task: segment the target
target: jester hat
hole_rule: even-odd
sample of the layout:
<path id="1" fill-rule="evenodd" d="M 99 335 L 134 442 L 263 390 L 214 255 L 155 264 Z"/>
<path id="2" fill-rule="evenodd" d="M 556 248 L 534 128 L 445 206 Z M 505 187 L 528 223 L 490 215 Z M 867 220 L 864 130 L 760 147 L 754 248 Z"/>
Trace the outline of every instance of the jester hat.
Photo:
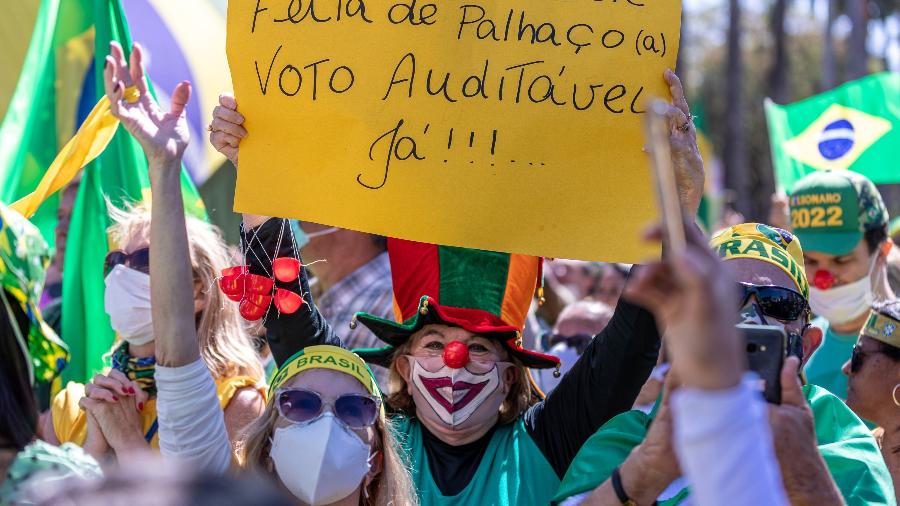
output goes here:
<path id="1" fill-rule="evenodd" d="M 362 323 L 388 345 L 382 348 L 354 350 L 368 362 L 388 367 L 398 346 L 405 344 L 413 334 L 428 324 L 441 324 L 459 327 L 481 336 L 501 342 L 510 354 L 530 368 L 553 368 L 559 365 L 559 358 L 523 348 L 521 335 L 529 308 L 541 277 L 542 259 L 531 256 L 435 245 L 391 238 L 387 241 L 393 282 L 395 322 L 362 312 L 357 313 L 351 325 Z"/>

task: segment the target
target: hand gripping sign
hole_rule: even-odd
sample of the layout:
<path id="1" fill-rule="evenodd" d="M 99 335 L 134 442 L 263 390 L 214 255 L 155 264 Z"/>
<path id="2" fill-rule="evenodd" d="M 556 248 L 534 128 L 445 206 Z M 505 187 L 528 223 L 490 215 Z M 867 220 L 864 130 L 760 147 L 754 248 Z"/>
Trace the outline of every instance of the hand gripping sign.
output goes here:
<path id="1" fill-rule="evenodd" d="M 647 98 L 668 95 L 663 70 L 674 67 L 679 43 L 681 0 L 469 0 L 461 1 L 383 0 L 244 0 L 228 2 L 228 55 L 237 99 L 249 134 L 241 145 L 235 210 L 304 220 L 418 241 L 554 257 L 635 261 L 650 251 L 639 244 L 637 230 L 655 217 L 647 158 L 643 152 L 642 119 Z"/>

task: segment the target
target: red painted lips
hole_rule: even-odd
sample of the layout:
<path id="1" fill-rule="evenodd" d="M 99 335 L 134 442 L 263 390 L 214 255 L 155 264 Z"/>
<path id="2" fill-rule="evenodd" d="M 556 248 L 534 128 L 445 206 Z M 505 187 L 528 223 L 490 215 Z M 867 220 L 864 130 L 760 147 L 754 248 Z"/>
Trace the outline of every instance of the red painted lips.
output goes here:
<path id="1" fill-rule="evenodd" d="M 419 378 L 431 396 L 446 409 L 449 413 L 453 413 L 462 409 L 478 395 L 484 388 L 487 385 L 488 381 L 475 384 L 463 381 L 453 383 L 449 377 L 439 378 L 427 378 L 420 375 Z M 451 398 L 456 398 L 456 392 L 467 391 L 460 399 L 453 403 L 440 393 L 439 389 L 446 389 L 451 387 L 452 393 Z"/>

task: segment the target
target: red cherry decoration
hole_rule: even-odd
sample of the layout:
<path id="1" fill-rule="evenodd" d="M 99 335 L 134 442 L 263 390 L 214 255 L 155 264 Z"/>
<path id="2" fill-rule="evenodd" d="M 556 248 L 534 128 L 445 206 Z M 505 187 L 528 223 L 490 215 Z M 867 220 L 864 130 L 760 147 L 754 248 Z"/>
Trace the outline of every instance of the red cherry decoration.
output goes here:
<path id="1" fill-rule="evenodd" d="M 262 318 L 266 313 L 268 306 L 268 304 L 262 307 L 255 304 L 246 298 L 240 302 L 239 311 L 242 317 L 249 321 L 256 321 Z"/>
<path id="2" fill-rule="evenodd" d="M 304 301 L 299 295 L 289 290 L 278 288 L 275 293 L 274 300 L 275 305 L 281 313 L 288 314 L 293 314 L 303 305 Z"/>
<path id="3" fill-rule="evenodd" d="M 222 292 L 229 299 L 236 302 L 241 300 L 246 285 L 244 284 L 245 278 L 241 276 L 227 276 L 219 279 L 219 285 Z"/>
<path id="4" fill-rule="evenodd" d="M 465 367 L 469 361 L 468 347 L 463 343 L 459 341 L 453 341 L 446 345 L 443 355 L 444 364 L 453 369 L 459 369 Z"/>
<path id="5" fill-rule="evenodd" d="M 824 290 L 829 289 L 834 286 L 836 280 L 833 274 L 829 270 L 820 269 L 815 272 L 813 282 L 814 286 L 819 289 Z"/>
<path id="6" fill-rule="evenodd" d="M 270 294 L 274 285 L 274 281 L 270 278 L 263 276 L 252 274 L 245 274 L 246 280 L 246 291 L 251 294 Z"/>
<path id="7" fill-rule="evenodd" d="M 282 282 L 291 282 L 297 279 L 299 275 L 301 264 L 296 258 L 290 257 L 278 257 L 273 262 L 273 269 L 275 278 Z"/>
<path id="8" fill-rule="evenodd" d="M 235 277 L 240 274 L 244 274 L 249 272 L 248 266 L 242 265 L 240 266 L 235 266 L 226 268 L 221 271 L 222 277 Z"/>

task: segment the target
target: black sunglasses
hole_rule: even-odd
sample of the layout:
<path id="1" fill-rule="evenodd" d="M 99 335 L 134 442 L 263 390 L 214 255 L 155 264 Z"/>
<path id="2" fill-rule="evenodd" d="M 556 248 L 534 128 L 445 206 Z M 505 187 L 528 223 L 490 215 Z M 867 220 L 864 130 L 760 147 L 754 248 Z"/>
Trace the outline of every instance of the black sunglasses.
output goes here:
<path id="1" fill-rule="evenodd" d="M 290 389 L 279 389 L 276 393 L 276 406 L 280 415 L 291 422 L 303 424 L 310 423 L 322 416 L 326 404 L 322 399 L 319 393 L 303 389 L 292 388 Z M 361 394 L 345 394 L 338 397 L 331 405 L 335 416 L 350 428 L 359 429 L 371 426 L 375 423 L 380 409 L 381 399 L 373 396 Z"/>
<path id="2" fill-rule="evenodd" d="M 790 321 L 797 320 L 807 312 L 809 308 L 806 298 L 800 293 L 785 287 L 775 286 L 763 286 L 746 283 L 739 283 L 742 290 L 740 306 L 744 305 L 751 296 L 755 296 L 759 307 L 764 315 L 783 321 Z"/>
<path id="3" fill-rule="evenodd" d="M 877 353 L 874 351 L 865 352 L 859 344 L 855 344 L 852 349 L 852 352 L 850 362 L 850 373 L 857 373 L 863 366 L 865 357 L 872 353 Z"/>
<path id="4" fill-rule="evenodd" d="M 149 247 L 144 247 L 136 250 L 130 253 L 127 253 L 121 250 L 114 250 L 109 252 L 105 258 L 104 265 L 104 275 L 108 275 L 116 265 L 122 265 L 149 275 L 149 259 L 150 251 Z"/>

